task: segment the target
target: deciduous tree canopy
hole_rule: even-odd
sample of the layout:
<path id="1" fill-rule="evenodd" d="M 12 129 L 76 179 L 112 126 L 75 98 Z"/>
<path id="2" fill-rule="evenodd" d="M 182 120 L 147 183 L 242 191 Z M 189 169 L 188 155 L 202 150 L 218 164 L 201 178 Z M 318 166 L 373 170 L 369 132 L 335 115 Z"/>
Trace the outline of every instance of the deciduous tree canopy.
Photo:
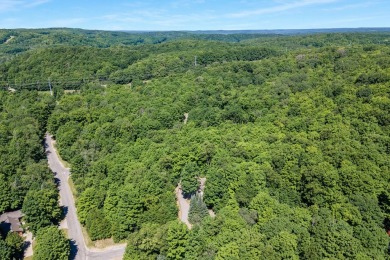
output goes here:
<path id="1" fill-rule="evenodd" d="M 0 93 L 0 138 L 1 146 L 0 183 L 1 211 L 22 206 L 34 208 L 30 196 L 44 199 L 54 210 L 54 194 L 40 162 L 42 155 L 41 139 L 48 119 L 48 130 L 57 138 L 59 154 L 71 164 L 73 181 L 77 192 L 78 216 L 94 240 L 113 236 L 116 241 L 129 239 L 125 259 L 388 259 L 390 200 L 389 190 L 390 176 L 390 64 L 389 34 L 346 34 L 242 37 L 239 44 L 226 39 L 207 40 L 182 36 L 159 43 L 136 46 L 122 46 L 112 42 L 104 46 L 87 43 L 83 47 L 66 44 L 26 52 L 0 65 L 4 81 L 24 81 L 50 77 L 54 82 L 74 78 L 79 80 L 76 87 L 63 82 L 52 84 L 65 89 L 77 88 L 79 92 L 63 93 L 59 89 L 55 104 L 44 95 L 35 92 Z M 199 178 L 207 178 L 203 200 L 192 200 L 191 221 L 197 224 L 190 231 L 177 220 L 177 209 L 174 190 L 180 182 L 185 195 L 194 195 L 200 186 Z M 31 212 L 26 219 L 40 227 L 53 222 L 57 215 L 41 215 L 33 221 Z M 207 216 L 204 205 L 216 213 L 214 218 Z M 37 102 L 26 103 L 24 97 Z M 25 116 L 26 111 L 34 116 Z"/>

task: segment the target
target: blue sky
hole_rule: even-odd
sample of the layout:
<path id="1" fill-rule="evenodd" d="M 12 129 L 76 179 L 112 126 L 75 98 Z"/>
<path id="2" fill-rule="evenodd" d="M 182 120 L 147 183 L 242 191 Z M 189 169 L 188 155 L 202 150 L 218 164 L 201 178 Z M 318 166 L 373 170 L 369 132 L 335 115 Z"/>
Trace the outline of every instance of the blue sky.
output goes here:
<path id="1" fill-rule="evenodd" d="M 291 29 L 361 27 L 390 27 L 390 0 L 373 0 L 369 1 L 357 0 L 211 0 L 120 0 L 105 1 L 101 0 L 0 0 L 0 28 L 35 28 L 58 27 L 70 27 L 88 29 L 117 30 L 226 30 L 253 29 Z"/>

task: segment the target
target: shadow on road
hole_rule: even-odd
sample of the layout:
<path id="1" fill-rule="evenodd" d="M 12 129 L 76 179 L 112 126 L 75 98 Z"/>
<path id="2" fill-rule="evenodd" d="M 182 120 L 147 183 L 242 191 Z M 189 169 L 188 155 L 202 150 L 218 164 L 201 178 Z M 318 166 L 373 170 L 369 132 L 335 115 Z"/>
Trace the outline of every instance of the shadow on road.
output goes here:
<path id="1" fill-rule="evenodd" d="M 61 182 L 61 180 L 60 179 L 55 177 L 54 180 L 55 183 L 58 188 Z M 55 175 L 58 173 L 54 172 L 54 176 Z"/>
<path id="2" fill-rule="evenodd" d="M 24 241 L 22 246 L 22 250 L 25 251 L 31 244 L 31 242 L 29 241 Z"/>
<path id="3" fill-rule="evenodd" d="M 68 207 L 66 206 L 62 206 L 60 207 L 61 209 L 61 215 L 60 222 L 64 220 L 66 217 L 68 213 Z"/>
<path id="4" fill-rule="evenodd" d="M 51 153 L 51 151 L 49 151 L 48 147 L 49 149 L 49 145 L 46 140 L 46 138 L 43 143 L 45 150 L 45 152 L 47 155 Z"/>
<path id="5" fill-rule="evenodd" d="M 70 240 L 70 250 L 71 248 L 70 253 L 69 260 L 74 260 L 76 257 L 78 251 L 78 247 L 75 241 L 74 240 Z"/>

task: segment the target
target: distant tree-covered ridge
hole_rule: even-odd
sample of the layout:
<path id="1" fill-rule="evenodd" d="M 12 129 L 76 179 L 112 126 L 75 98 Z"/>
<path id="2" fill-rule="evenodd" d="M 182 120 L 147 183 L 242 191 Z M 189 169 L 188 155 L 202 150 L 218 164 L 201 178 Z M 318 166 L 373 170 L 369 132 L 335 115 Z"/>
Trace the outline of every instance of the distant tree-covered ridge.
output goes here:
<path id="1" fill-rule="evenodd" d="M 10 59 L 13 56 L 31 50 L 56 46 L 85 46 L 101 48 L 106 48 L 116 46 L 131 46 L 151 44 L 156 45 L 166 42 L 174 41 L 179 39 L 186 40 L 202 40 L 226 42 L 240 42 L 249 39 L 253 39 L 261 37 L 268 37 L 268 35 L 253 33 L 255 34 L 202 34 L 187 32 L 120 32 L 110 31 L 88 30 L 65 28 L 53 28 L 49 29 L 0 29 L 0 63 Z"/>
<path id="2" fill-rule="evenodd" d="M 55 84 L 66 89 L 78 88 L 87 81 L 108 79 L 121 84 L 130 82 L 134 80 L 146 80 L 157 76 L 165 76 L 170 73 L 186 71 L 197 59 L 197 64 L 203 66 L 218 62 L 222 62 L 238 60 L 254 60 L 275 55 L 296 49 L 305 48 L 346 45 L 350 46 L 375 44 L 386 45 L 390 43 L 390 32 L 328 33 L 309 35 L 274 35 L 254 32 L 242 34 L 189 32 L 147 32 L 139 33 L 92 31 L 76 29 L 57 28 L 59 29 L 13 30 L 0 30 L 0 86 L 9 85 L 17 88 L 36 89 L 44 90 L 48 88 L 48 78 Z"/>
<path id="3" fill-rule="evenodd" d="M 82 84 L 93 80 L 108 81 L 123 84 L 135 81 L 142 81 L 177 73 L 182 73 L 198 65 L 202 67 L 216 63 L 241 60 L 246 61 L 251 61 L 279 55 L 278 51 L 272 48 L 257 47 L 224 43 L 213 43 L 189 41 L 162 44 L 157 46 L 151 45 L 133 48 L 119 47 L 106 48 L 61 46 L 59 47 L 45 48 L 19 55 L 10 61 L 0 65 L 0 83 L 4 86 L 11 86 L 16 89 L 28 89 L 49 90 L 49 81 L 54 87 L 58 86 L 65 89 L 79 89 Z"/>

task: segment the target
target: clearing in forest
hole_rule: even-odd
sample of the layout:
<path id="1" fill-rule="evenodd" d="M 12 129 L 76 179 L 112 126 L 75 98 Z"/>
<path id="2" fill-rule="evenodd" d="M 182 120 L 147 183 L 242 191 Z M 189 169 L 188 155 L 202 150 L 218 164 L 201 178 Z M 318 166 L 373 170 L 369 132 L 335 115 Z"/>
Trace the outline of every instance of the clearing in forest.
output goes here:
<path id="1" fill-rule="evenodd" d="M 189 215 L 190 205 L 190 199 L 185 199 L 182 192 L 181 186 L 180 182 L 175 190 L 177 201 L 177 202 L 179 209 L 178 216 L 181 222 L 182 221 L 191 230 L 192 226 L 188 219 Z M 197 192 L 203 197 L 205 187 L 206 179 L 207 178 L 201 178 L 199 179 L 200 183 L 200 186 L 198 191 Z M 215 218 L 215 212 L 211 209 L 208 210 L 210 216 Z"/>

